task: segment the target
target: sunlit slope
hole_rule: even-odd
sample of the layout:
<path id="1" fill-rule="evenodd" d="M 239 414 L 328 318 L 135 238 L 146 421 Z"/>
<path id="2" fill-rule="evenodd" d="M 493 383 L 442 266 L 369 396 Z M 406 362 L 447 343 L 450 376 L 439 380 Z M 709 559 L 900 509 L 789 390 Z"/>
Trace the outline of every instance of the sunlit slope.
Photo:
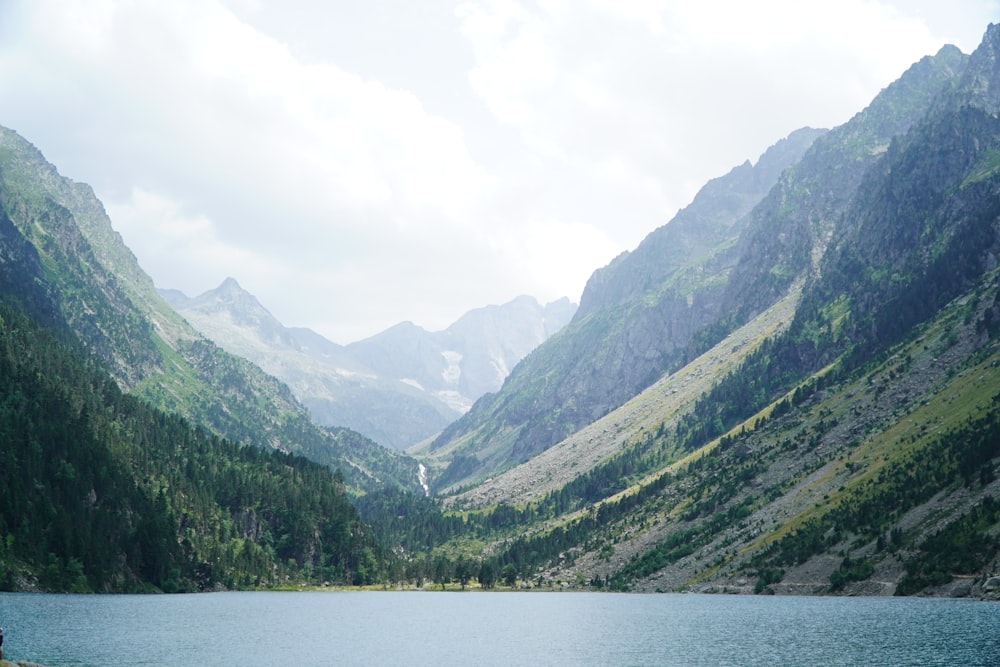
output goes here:
<path id="1" fill-rule="evenodd" d="M 984 580 L 1000 566 L 1000 506 L 992 500 L 1000 491 L 1000 303 L 996 272 L 989 272 L 975 289 L 957 298 L 909 336 L 851 373 L 842 373 L 841 359 L 810 374 L 720 435 L 689 451 L 668 447 L 653 457 L 649 446 L 625 447 L 646 456 L 618 453 L 560 487 L 537 493 L 522 487 L 517 495 L 481 497 L 471 492 L 458 497 L 468 505 L 500 500 L 465 510 L 498 527 L 485 538 L 462 537 L 445 546 L 444 553 L 462 553 L 470 548 L 495 560 L 498 569 L 509 566 L 533 586 L 567 582 L 580 586 L 648 591 L 699 591 L 885 594 L 927 592 L 954 595 L 981 592 Z M 666 443 L 673 440 L 668 431 L 659 437 Z"/>
<path id="2" fill-rule="evenodd" d="M 615 554 L 603 560 L 592 553 L 573 565 L 573 571 L 612 577 L 614 585 L 641 590 L 718 589 L 821 593 L 845 589 L 858 593 L 916 592 L 927 586 L 957 586 L 997 567 L 999 509 L 981 503 L 1000 492 L 996 479 L 1000 414 L 1000 347 L 994 338 L 984 345 L 980 327 L 996 298 L 995 285 L 990 291 L 960 299 L 909 342 L 899 345 L 863 374 L 820 390 L 822 373 L 800 384 L 799 407 L 754 429 L 755 424 L 782 401 L 792 401 L 793 392 L 702 449 L 705 456 L 674 474 L 674 498 L 652 511 L 648 507 L 607 526 Z"/>

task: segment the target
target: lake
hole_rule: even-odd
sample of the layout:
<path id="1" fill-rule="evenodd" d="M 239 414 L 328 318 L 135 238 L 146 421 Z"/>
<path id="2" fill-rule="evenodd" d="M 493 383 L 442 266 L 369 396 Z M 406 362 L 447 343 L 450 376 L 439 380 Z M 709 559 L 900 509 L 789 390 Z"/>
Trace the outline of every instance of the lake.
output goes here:
<path id="1" fill-rule="evenodd" d="M 34 660 L 55 667 L 66 665 L 108 666 L 191 665 L 206 666 L 459 665 L 1000 665 L 1000 604 L 950 599 L 765 597 L 709 595 L 648 595 L 597 593 L 430 592 L 253 592 L 146 596 L 89 596 L 0 593 L 0 624 L 5 630 L 4 654 L 7 659 Z"/>

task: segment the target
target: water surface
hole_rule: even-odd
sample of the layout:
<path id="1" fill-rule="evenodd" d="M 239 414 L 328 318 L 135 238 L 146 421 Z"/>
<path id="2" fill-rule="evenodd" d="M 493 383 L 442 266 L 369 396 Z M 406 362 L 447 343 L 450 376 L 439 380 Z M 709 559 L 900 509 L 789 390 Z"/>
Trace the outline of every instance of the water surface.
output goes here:
<path id="1" fill-rule="evenodd" d="M 1000 664 L 1000 605 L 975 601 L 901 598 L 833 598 L 581 593 L 269 592 L 158 596 L 86 596 L 0 593 L 0 624 L 5 630 L 5 658 L 40 661 L 52 667 L 79 666 L 197 665 L 201 666 L 330 665 L 995 665 Z"/>

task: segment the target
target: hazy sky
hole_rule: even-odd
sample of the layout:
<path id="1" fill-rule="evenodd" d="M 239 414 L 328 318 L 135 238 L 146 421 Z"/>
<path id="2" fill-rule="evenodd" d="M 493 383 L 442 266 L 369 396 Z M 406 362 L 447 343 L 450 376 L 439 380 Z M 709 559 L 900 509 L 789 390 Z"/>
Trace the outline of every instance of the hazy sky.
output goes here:
<path id="1" fill-rule="evenodd" d="M 705 181 L 760 153 L 799 126 L 830 127 L 845 122 L 916 60 L 952 42 L 968 54 L 977 46 L 989 22 L 1000 20 L 1000 1 L 711 0 L 0 0 L 0 124 L 20 132 L 68 177 L 92 184 L 127 244 L 159 287 L 177 288 L 194 297 L 232 275 L 287 325 L 308 326 L 340 343 L 352 342 L 407 319 L 437 331 L 470 309 L 530 294 L 546 302 L 565 295 L 577 302 L 590 273 L 673 217 Z"/>

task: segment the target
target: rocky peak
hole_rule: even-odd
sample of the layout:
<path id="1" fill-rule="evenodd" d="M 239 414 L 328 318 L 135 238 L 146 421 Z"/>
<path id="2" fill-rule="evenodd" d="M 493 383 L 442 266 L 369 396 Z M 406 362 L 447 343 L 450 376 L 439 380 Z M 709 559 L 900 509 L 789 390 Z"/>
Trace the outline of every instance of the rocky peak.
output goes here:
<path id="1" fill-rule="evenodd" d="M 576 307 L 566 298 L 541 307 L 534 298 L 525 296 L 499 306 L 489 306 L 468 312 L 444 332 L 429 332 L 407 320 L 369 338 L 343 347 L 306 328 L 287 328 L 233 278 L 226 278 L 220 286 L 191 299 L 176 290 L 159 290 L 163 298 L 201 332 L 229 352 L 246 358 L 287 383 L 320 424 L 350 427 L 387 446 L 400 449 L 435 434 L 469 408 L 482 393 L 497 390 L 515 363 L 569 321 Z"/>
<path id="2" fill-rule="evenodd" d="M 987 112 L 993 114 L 1000 112 L 1000 24 L 990 24 L 979 47 L 968 58 L 968 63 L 956 91 L 956 99 L 962 103 L 982 109 Z"/>
<path id="3" fill-rule="evenodd" d="M 800 128 L 767 149 L 754 165 L 748 160 L 732 169 L 725 175 L 711 180 L 698 192 L 690 204 L 678 212 L 672 220 L 651 232 L 633 252 L 621 254 L 607 266 L 596 271 L 587 282 L 576 318 L 581 319 L 590 314 L 635 299 L 648 291 L 658 291 L 666 279 L 697 257 L 702 257 L 727 238 L 738 234 L 740 221 L 767 193 L 784 170 L 798 161 L 815 140 L 826 131 L 821 129 Z"/>
<path id="4" fill-rule="evenodd" d="M 210 320 L 227 320 L 236 328 L 252 330 L 257 338 L 265 342 L 291 348 L 298 348 L 294 338 L 285 328 L 253 295 L 242 288 L 234 278 L 228 276 L 217 288 L 207 291 L 196 297 L 190 299 L 176 290 L 159 290 L 162 297 L 197 327 L 204 330 Z M 215 331 L 213 326 L 210 338 L 225 340 L 224 330 Z"/>
<path id="5" fill-rule="evenodd" d="M 199 304 L 202 308 L 213 307 L 221 310 L 224 309 L 239 313 L 266 311 L 254 296 L 242 288 L 234 278 L 228 276 L 216 289 L 210 290 L 195 298 L 194 303 Z"/>
<path id="6" fill-rule="evenodd" d="M 869 105 L 846 122 L 815 141 L 799 163 L 784 173 L 776 186 L 750 215 L 740 243 L 740 258 L 726 289 L 724 311 L 736 314 L 739 321 L 746 321 L 767 308 L 783 295 L 796 279 L 806 275 L 825 251 L 834 227 L 870 167 L 882 158 L 894 138 L 900 137 L 927 115 L 941 93 L 957 82 L 968 57 L 953 47 L 945 47 L 934 56 L 925 57 L 907 69 L 900 78 L 881 91 Z"/>

